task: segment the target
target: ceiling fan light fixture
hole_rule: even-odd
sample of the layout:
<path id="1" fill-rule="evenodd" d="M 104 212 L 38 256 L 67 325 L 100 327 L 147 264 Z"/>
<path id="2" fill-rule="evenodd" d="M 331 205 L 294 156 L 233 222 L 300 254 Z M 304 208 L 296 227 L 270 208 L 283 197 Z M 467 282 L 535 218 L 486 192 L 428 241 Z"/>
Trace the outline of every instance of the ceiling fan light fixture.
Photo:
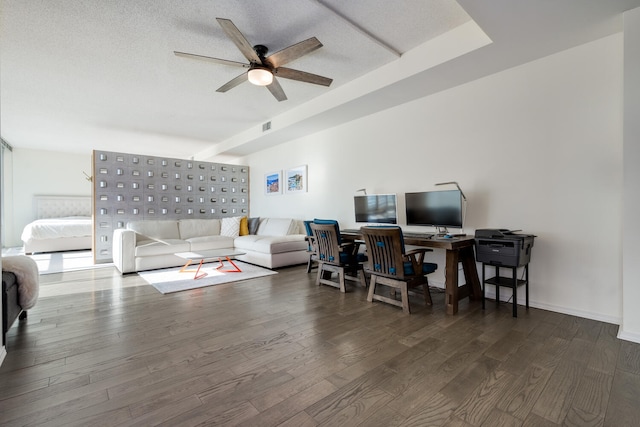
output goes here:
<path id="1" fill-rule="evenodd" d="M 273 76 L 272 72 L 264 68 L 256 67 L 248 70 L 248 78 L 249 82 L 255 85 L 260 86 L 267 86 L 271 84 L 273 80 Z"/>

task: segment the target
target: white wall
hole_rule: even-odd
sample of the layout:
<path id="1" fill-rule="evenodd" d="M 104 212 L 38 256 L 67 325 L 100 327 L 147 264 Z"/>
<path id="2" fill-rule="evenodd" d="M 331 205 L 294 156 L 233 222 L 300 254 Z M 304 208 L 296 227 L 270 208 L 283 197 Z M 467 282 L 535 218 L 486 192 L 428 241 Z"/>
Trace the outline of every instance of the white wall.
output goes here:
<path id="1" fill-rule="evenodd" d="M 7 158 L 4 151 L 8 152 L 8 150 L 4 150 L 0 147 L 0 211 L 2 210 L 2 206 L 3 200 L 2 195 L 3 191 L 2 187 L 4 183 L 5 179 L 5 175 L 4 175 L 6 167 L 5 165 L 5 161 Z M 6 349 L 5 345 L 0 342 L 0 366 L 2 365 L 3 361 L 6 356 Z M 2 241 L 2 235 L 4 232 L 4 216 L 0 220 L 2 222 L 2 226 L 0 228 L 0 241 Z M 0 316 L 0 331 L 4 331 L 4 316 Z M 0 307 L 4 306 L 4 293 L 0 293 Z M 0 271 L 2 266 L 2 258 L 0 255 Z"/>
<path id="2" fill-rule="evenodd" d="M 85 154 L 73 154 L 61 152 L 14 148 L 13 155 L 13 179 L 10 198 L 5 198 L 5 219 L 7 223 L 5 241 L 5 246 L 21 246 L 20 234 L 25 225 L 34 219 L 33 200 L 33 195 L 58 195 L 91 196 L 91 183 L 84 178 L 83 171 L 91 176 L 91 155 Z"/>
<path id="3" fill-rule="evenodd" d="M 624 14 L 624 76 L 625 91 L 624 104 L 625 111 L 624 118 L 624 184 L 623 241 L 623 320 L 619 336 L 640 343 L 640 311 L 637 307 L 640 296 L 640 247 L 638 243 L 640 232 L 640 174 L 640 123 L 638 119 L 640 115 L 640 7 Z"/>
<path id="4" fill-rule="evenodd" d="M 537 235 L 530 268 L 532 305 L 618 324 L 621 314 L 622 75 L 623 49 L 621 33 L 612 36 L 410 103 L 248 156 L 240 162 L 251 167 L 251 216 L 293 216 L 301 219 L 324 217 L 339 219 L 342 227 L 354 227 L 353 198 L 356 189 L 366 187 L 369 194 L 394 192 L 400 195 L 401 224 L 405 222 L 402 192 L 435 190 L 434 183 L 457 180 L 470 201 L 465 231 L 472 234 L 476 228 L 495 227 L 517 229 Z M 263 173 L 308 164 L 309 192 L 301 195 L 264 196 Z M 444 259 L 441 253 L 435 255 L 440 265 L 438 281 L 443 282 Z"/>

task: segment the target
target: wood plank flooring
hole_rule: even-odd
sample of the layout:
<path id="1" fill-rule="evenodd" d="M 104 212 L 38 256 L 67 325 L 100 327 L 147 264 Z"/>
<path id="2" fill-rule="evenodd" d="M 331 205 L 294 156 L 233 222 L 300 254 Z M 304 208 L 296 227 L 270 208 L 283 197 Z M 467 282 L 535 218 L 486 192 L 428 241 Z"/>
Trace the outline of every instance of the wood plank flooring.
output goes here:
<path id="1" fill-rule="evenodd" d="M 0 371 L 0 426 L 186 426 L 209 425 L 274 426 L 636 426 L 640 417 L 640 345 L 616 339 L 618 326 L 541 310 L 519 308 L 517 320 L 511 317 L 511 304 L 488 304 L 485 312 L 477 302 L 462 301 L 458 316 L 445 315 L 444 294 L 433 291 L 434 307 L 424 307 L 420 298 L 412 297 L 412 315 L 385 303 L 367 303 L 365 290 L 351 285 L 345 295 L 334 288 L 314 285 L 315 271 L 308 275 L 303 266 L 282 269 L 274 276 L 163 296 L 136 275 L 121 276 L 112 268 L 41 276 L 41 297 L 26 321 L 14 325 L 8 335 L 8 353 Z"/>

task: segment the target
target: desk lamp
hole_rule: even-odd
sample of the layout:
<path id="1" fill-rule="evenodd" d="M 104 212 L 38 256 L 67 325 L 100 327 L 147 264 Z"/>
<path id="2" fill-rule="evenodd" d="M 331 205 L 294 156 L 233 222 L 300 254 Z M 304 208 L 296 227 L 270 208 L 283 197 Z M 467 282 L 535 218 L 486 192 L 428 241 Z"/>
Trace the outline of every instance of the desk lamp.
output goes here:
<path id="1" fill-rule="evenodd" d="M 457 182 L 455 181 L 450 181 L 448 182 L 436 183 L 435 186 L 446 185 L 455 185 L 460 192 L 461 195 L 463 199 L 464 205 L 463 203 L 462 222 L 464 224 L 466 217 L 467 203 L 467 199 L 464 193 Z M 464 236 L 464 232 L 460 234 Z"/>
<path id="2" fill-rule="evenodd" d="M 452 184 L 450 185 L 455 185 L 460 192 L 462 197 L 465 202 L 467 201 L 467 199 L 465 195 L 461 189 L 457 182 L 453 181 L 449 182 L 437 183 L 434 185 L 438 186 L 443 185 L 447 185 Z"/>

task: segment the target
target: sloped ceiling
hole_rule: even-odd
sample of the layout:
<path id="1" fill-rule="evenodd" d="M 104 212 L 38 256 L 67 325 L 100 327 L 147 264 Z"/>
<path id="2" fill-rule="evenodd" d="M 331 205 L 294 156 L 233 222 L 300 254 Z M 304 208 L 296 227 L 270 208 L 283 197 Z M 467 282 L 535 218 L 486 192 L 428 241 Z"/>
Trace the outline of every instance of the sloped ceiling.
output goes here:
<path id="1" fill-rule="evenodd" d="M 87 153 L 94 149 L 170 156 L 179 158 L 243 155 L 286 140 L 414 99 L 619 31 L 622 24 L 622 12 L 640 6 L 640 0 L 488 1 L 454 0 L 284 0 L 280 1 L 194 0 L 183 2 L 171 0 L 1 0 L 0 67 L 0 131 L 4 140 L 16 147 Z M 244 71 L 239 68 L 176 57 L 173 50 L 244 62 L 244 58 L 216 21 L 216 16 L 232 20 L 251 44 L 265 44 L 272 53 L 315 35 L 325 46 L 286 66 L 335 79 L 329 88 L 280 78 L 288 100 L 278 103 L 267 89 L 246 82 L 224 94 L 215 90 Z M 271 120 L 272 130 L 262 133 L 262 124 Z"/>

